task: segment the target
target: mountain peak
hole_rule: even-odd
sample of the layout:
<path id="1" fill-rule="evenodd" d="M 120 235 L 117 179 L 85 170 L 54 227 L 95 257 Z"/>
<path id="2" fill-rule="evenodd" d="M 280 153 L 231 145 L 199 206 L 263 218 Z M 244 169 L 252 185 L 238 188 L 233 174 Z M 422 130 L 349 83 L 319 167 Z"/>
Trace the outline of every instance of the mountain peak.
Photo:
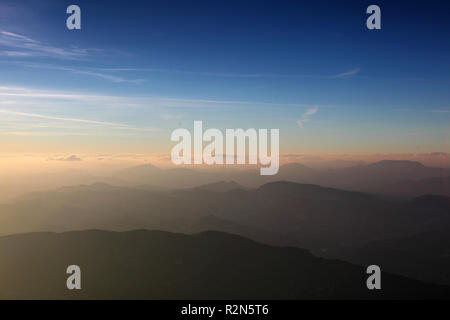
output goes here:
<path id="1" fill-rule="evenodd" d="M 424 168 L 425 166 L 421 163 L 416 161 L 404 160 L 380 160 L 382 161 L 375 162 L 367 165 L 368 167 L 389 168 Z"/>

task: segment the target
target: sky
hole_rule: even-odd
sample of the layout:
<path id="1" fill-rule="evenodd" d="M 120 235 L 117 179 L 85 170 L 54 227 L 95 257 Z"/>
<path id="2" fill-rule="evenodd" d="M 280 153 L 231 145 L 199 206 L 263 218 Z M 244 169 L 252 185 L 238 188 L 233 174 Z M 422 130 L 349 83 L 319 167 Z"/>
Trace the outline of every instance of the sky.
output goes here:
<path id="1" fill-rule="evenodd" d="M 20 1 L 0 0 L 0 156 L 4 159 L 17 155 L 41 154 L 44 161 L 79 163 L 83 160 L 102 161 L 107 157 L 133 157 L 143 161 L 166 158 L 174 144 L 170 139 L 171 132 L 178 127 L 192 129 L 194 120 L 202 120 L 204 128 L 280 128 L 280 153 L 298 160 L 304 156 L 337 155 L 341 158 L 394 157 L 431 159 L 435 156 L 448 165 L 450 105 L 450 3 L 446 1 L 170 1 Z M 366 8 L 375 3 L 381 7 L 381 30 L 368 30 Z M 66 7 L 76 3 L 81 9 L 81 30 L 68 30 Z"/>

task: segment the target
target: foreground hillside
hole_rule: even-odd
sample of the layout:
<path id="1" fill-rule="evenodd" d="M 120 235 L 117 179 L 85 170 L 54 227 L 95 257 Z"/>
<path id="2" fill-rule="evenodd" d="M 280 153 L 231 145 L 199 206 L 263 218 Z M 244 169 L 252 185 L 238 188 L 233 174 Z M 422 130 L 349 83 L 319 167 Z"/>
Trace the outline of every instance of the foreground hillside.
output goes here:
<path id="1" fill-rule="evenodd" d="M 291 245 L 301 244 L 309 249 L 326 250 L 339 245 L 358 245 L 369 241 L 389 238 L 446 228 L 450 226 L 449 206 L 439 197 L 403 203 L 388 202 L 367 194 L 340 190 L 311 185 L 280 181 L 266 184 L 257 189 L 250 190 L 234 189 L 227 192 L 210 191 L 199 188 L 160 192 L 98 184 L 63 188 L 57 191 L 32 194 L 18 199 L 15 203 L 0 206 L 0 235 L 41 231 L 64 231 L 94 229 L 121 231 L 143 228 L 188 233 L 216 228 L 218 220 L 206 220 L 213 222 L 210 227 L 205 223 L 205 218 L 214 216 L 222 221 L 230 222 L 226 229 L 220 230 L 252 237 L 258 241 L 263 240 L 262 234 L 270 233 L 294 240 Z M 250 236 L 260 230 L 257 237 Z M 203 224 L 203 230 L 197 224 Z"/>
<path id="2" fill-rule="evenodd" d="M 337 256 L 340 258 L 363 265 L 376 260 L 385 270 L 396 274 L 400 274 L 429 283 L 436 283 L 450 285 L 450 234 L 447 228 L 446 230 L 438 230 L 414 235 L 371 242 L 361 247 L 353 248 L 342 248 Z"/>
<path id="3" fill-rule="evenodd" d="M 414 298 L 450 298 L 449 287 L 428 285 L 401 277 L 382 274 L 382 290 L 370 291 L 366 288 L 366 276 L 364 268 L 338 261 L 318 258 L 301 249 L 263 245 L 241 237 L 217 232 L 207 232 L 189 236 L 158 231 L 140 231 L 124 232 L 86 231 L 62 233 L 35 233 L 0 237 L 0 299 L 77 299 L 81 298 L 98 299 L 279 299 L 313 299 L 386 298 L 391 299 Z M 70 291 L 66 289 L 66 267 L 73 264 L 80 265 L 82 272 L 82 291 Z"/>

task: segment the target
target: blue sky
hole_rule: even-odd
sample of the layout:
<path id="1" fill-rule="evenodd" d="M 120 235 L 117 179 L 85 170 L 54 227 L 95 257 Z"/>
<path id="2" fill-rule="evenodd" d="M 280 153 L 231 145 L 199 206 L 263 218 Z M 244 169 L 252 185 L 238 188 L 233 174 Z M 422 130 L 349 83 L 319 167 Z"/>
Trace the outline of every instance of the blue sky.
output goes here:
<path id="1" fill-rule="evenodd" d="M 180 126 L 191 128 L 194 120 L 203 120 L 206 127 L 231 128 L 280 128 L 281 151 L 287 153 L 390 153 L 449 152 L 450 84 L 450 5 L 444 1 L 261 1 L 49 1 L 17 1 L 1 0 L 0 6 L 0 141 L 7 152 L 57 152 L 89 152 L 94 150 L 138 152 L 171 152 L 170 132 Z M 82 14 L 82 30 L 70 31 L 65 27 L 66 9 L 69 4 L 79 4 Z M 365 26 L 367 6 L 375 3 L 382 8 L 382 30 L 369 31 Z"/>

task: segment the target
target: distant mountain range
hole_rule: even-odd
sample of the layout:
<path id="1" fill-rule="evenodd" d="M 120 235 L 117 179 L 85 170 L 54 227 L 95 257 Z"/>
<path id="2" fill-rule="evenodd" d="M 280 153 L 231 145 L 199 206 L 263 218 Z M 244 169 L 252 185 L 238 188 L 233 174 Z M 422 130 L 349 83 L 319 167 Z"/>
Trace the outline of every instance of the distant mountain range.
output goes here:
<path id="1" fill-rule="evenodd" d="M 266 184 L 256 189 L 245 190 L 235 183 L 222 183 L 190 189 L 159 191 L 113 186 L 101 183 L 62 188 L 52 192 L 32 193 L 17 199 L 15 203 L 0 206 L 0 234 L 36 231 L 63 231 L 94 228 L 121 231 L 139 228 L 170 230 L 184 232 L 183 227 L 209 216 L 213 216 L 240 226 L 277 234 L 304 243 L 308 249 L 325 250 L 332 246 L 350 244 L 354 245 L 374 240 L 440 229 L 450 226 L 450 204 L 444 196 L 420 197 L 408 202 L 390 202 L 368 194 L 304 184 L 280 181 Z"/>
<path id="2" fill-rule="evenodd" d="M 30 193 L 17 198 L 10 203 L 0 204 L 0 235 L 44 231 L 61 232 L 92 229 L 126 231 L 143 228 L 189 234 L 213 230 L 243 236 L 265 244 L 303 248 L 321 257 L 342 259 L 359 264 L 380 263 L 386 271 L 431 283 L 450 285 L 448 253 L 446 248 L 450 248 L 450 210 L 449 186 L 450 178 L 448 169 L 434 168 L 410 161 L 381 161 L 376 163 L 326 170 L 313 169 L 297 162 L 284 165 L 277 176 L 260 176 L 257 169 L 199 171 L 187 168 L 161 169 L 151 165 L 139 166 L 120 171 L 103 182 L 59 188 L 55 190 Z"/>
<path id="3" fill-rule="evenodd" d="M 361 252 L 370 249 L 371 244 L 390 239 L 414 239 L 414 235 L 450 231 L 450 198 L 429 195 L 402 202 L 392 202 L 369 194 L 322 187 L 314 185 L 280 181 L 265 184 L 256 189 L 247 189 L 234 182 L 221 182 L 194 188 L 162 191 L 138 187 L 134 188 L 113 186 L 101 183 L 60 188 L 56 191 L 33 193 L 19 198 L 13 203 L 0 206 L 0 235 L 41 231 L 63 231 L 94 229 L 124 231 L 144 228 L 191 234 L 209 230 L 221 231 L 247 237 L 262 243 L 285 246 L 293 246 L 310 250 L 315 254 L 325 257 L 335 257 L 356 262 L 364 261 Z M 401 268 L 393 267 L 388 271 L 439 283 L 448 283 L 445 271 L 438 277 L 419 277 L 412 258 L 410 271 L 401 272 Z M 431 274 L 432 263 L 441 259 L 430 249 L 432 257 L 429 266 Z M 443 237 L 441 246 L 450 247 L 450 240 Z M 410 256 L 420 255 L 412 244 Z M 383 261 L 381 254 L 374 254 L 375 261 Z"/>
<path id="4" fill-rule="evenodd" d="M 450 287 L 423 284 L 419 282 L 387 273 L 382 273 L 382 290 L 368 290 L 366 286 L 367 275 L 364 268 L 340 261 L 318 258 L 301 249 L 289 247 L 274 247 L 260 244 L 238 236 L 216 232 L 205 232 L 191 236 L 157 231 L 133 231 L 120 233 L 91 230 L 79 232 L 55 233 L 34 233 L 0 237 L 0 252 L 3 258 L 0 264 L 0 299 L 408 299 L 450 299 Z M 66 268 L 73 263 L 81 267 L 81 290 L 70 291 L 66 287 Z"/>
<path id="5" fill-rule="evenodd" d="M 146 184 L 172 189 L 196 187 L 205 184 L 210 184 L 225 180 L 235 182 L 246 187 L 257 187 L 266 183 L 280 180 L 320 185 L 326 187 L 331 187 L 348 190 L 412 197 L 427 194 L 450 195 L 449 181 L 450 177 L 450 169 L 427 167 L 418 162 L 398 160 L 384 160 L 379 162 L 334 169 L 314 169 L 299 163 L 289 163 L 281 166 L 278 174 L 274 176 L 261 176 L 258 169 L 236 170 L 229 169 L 215 170 L 196 170 L 188 168 L 160 169 L 150 164 L 134 167 L 119 171 L 113 178 L 133 184 Z"/>
<path id="6" fill-rule="evenodd" d="M 315 169 L 299 163 L 288 163 L 281 166 L 278 174 L 273 176 L 261 176 L 259 170 L 255 167 L 210 168 L 180 167 L 169 169 L 162 169 L 150 164 L 141 165 L 120 170 L 109 176 L 94 176 L 78 171 L 60 173 L 34 175 L 19 179 L 0 179 L 0 203 L 29 192 L 55 189 L 62 186 L 69 185 L 91 184 L 99 182 L 117 186 L 137 188 L 150 191 L 160 191 L 199 187 L 212 190 L 214 184 L 221 182 L 236 183 L 238 188 L 256 188 L 267 183 L 277 181 L 287 181 L 331 187 L 346 190 L 372 193 L 400 198 L 411 198 L 427 194 L 450 196 L 450 169 L 427 167 L 417 162 L 409 161 L 385 160 L 374 163 L 347 166 L 331 169 Z M 221 191 L 228 191 L 231 187 L 224 187 Z"/>

